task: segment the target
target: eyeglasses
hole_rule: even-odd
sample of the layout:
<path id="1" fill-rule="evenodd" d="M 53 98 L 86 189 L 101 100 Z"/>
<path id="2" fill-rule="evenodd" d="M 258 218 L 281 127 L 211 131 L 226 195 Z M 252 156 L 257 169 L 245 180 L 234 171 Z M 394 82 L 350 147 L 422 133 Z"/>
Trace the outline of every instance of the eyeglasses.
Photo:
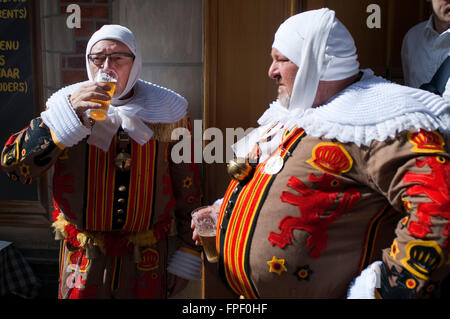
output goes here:
<path id="1" fill-rule="evenodd" d="M 88 58 L 94 65 L 99 66 L 100 66 L 105 63 L 106 59 L 109 58 L 111 62 L 118 65 L 123 64 L 127 62 L 129 58 L 135 59 L 135 55 L 125 52 L 112 52 L 114 53 L 106 54 L 102 53 L 92 54 L 88 54 Z"/>

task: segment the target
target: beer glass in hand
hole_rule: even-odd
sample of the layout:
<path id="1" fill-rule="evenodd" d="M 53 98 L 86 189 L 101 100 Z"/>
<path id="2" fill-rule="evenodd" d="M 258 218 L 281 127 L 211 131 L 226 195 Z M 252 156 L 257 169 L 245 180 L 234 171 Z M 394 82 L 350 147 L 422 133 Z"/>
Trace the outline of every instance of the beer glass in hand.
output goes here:
<path id="1" fill-rule="evenodd" d="M 191 214 L 192 220 L 195 226 L 195 230 L 196 230 L 199 236 L 200 243 L 202 244 L 204 252 L 207 258 L 210 263 L 214 263 L 218 262 L 218 256 L 216 248 L 216 228 L 218 216 L 218 206 L 205 206 L 195 209 Z"/>
<path id="2" fill-rule="evenodd" d="M 115 90 L 118 77 L 116 73 L 112 70 L 99 69 L 96 74 L 94 80 L 95 82 L 99 82 L 107 84 L 111 88 L 107 92 L 111 98 L 107 101 L 103 100 L 93 99 L 90 101 L 102 104 L 102 107 L 98 109 L 91 109 L 90 114 L 91 118 L 97 121 L 102 121 L 106 119 L 109 107 Z"/>

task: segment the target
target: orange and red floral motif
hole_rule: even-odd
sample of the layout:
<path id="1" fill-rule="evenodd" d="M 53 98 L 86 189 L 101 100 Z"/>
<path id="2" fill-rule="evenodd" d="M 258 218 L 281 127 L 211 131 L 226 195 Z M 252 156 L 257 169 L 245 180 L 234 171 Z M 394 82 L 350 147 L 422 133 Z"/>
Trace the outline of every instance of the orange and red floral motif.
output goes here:
<path id="1" fill-rule="evenodd" d="M 434 131 L 426 131 L 422 129 L 418 132 L 408 132 L 408 138 L 409 142 L 415 146 L 411 149 L 412 152 L 421 153 L 433 153 L 444 152 L 444 148 L 445 142 L 442 136 L 438 132 Z"/>
<path id="2" fill-rule="evenodd" d="M 148 271 L 153 270 L 158 268 L 159 264 L 159 255 L 158 251 L 155 250 L 150 248 L 147 248 L 141 252 L 141 262 L 138 263 L 137 268 L 144 271 Z"/>
<path id="3" fill-rule="evenodd" d="M 301 181 L 295 177 L 291 177 L 286 185 L 295 190 L 299 195 L 284 191 L 282 193 L 281 200 L 290 204 L 298 206 L 300 217 L 287 216 L 282 219 L 279 226 L 280 233 L 271 232 L 268 238 L 272 245 L 277 245 L 281 248 L 292 243 L 293 233 L 294 229 L 304 230 L 310 233 L 307 239 L 307 247 L 311 247 L 310 256 L 314 258 L 319 258 L 321 253 L 327 246 L 328 235 L 326 229 L 339 218 L 342 213 L 350 211 L 356 204 L 360 197 L 360 193 L 355 189 L 342 189 L 342 181 L 335 176 L 325 173 L 318 177 L 312 174 L 309 175 L 309 180 L 317 185 L 317 189 L 310 189 Z M 336 201 L 338 201 L 337 207 L 332 210 L 336 205 Z"/>
<path id="4" fill-rule="evenodd" d="M 337 143 L 320 143 L 313 149 L 312 153 L 312 157 L 307 162 L 314 167 L 320 170 L 328 173 L 340 175 L 349 171 L 353 164 L 353 160 L 349 154 L 341 144 Z"/>
<path id="5" fill-rule="evenodd" d="M 418 221 L 411 220 L 408 227 L 410 234 L 423 239 L 427 234 L 431 232 L 431 216 L 439 216 L 450 221 L 450 203 L 449 199 L 450 185 L 450 165 L 444 158 L 439 156 L 435 157 L 429 156 L 424 160 L 416 159 L 416 165 L 421 168 L 426 165 L 431 168 L 430 174 L 425 174 L 410 172 L 406 173 L 403 178 L 403 183 L 416 183 L 405 192 L 409 196 L 426 195 L 432 202 L 422 202 L 418 204 L 416 216 Z M 450 222 L 447 222 L 444 227 L 443 236 L 450 236 Z M 443 246 L 450 250 L 449 239 Z"/>

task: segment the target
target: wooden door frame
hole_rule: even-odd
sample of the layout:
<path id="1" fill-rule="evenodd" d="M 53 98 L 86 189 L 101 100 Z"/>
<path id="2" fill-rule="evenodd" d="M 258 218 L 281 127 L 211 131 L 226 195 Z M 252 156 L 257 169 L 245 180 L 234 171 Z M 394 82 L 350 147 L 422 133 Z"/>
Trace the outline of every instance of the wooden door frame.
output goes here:
<path id="1" fill-rule="evenodd" d="M 47 228 L 50 224 L 49 207 L 48 180 L 48 174 L 46 173 L 39 178 L 36 182 L 38 195 L 38 201 L 14 200 L 0 200 L 0 226 L 31 227 Z M 40 0 L 29 1 L 30 32 L 32 68 L 33 96 L 33 102 L 34 106 L 33 111 L 34 116 L 38 116 L 44 109 L 42 57 L 40 7 Z"/>

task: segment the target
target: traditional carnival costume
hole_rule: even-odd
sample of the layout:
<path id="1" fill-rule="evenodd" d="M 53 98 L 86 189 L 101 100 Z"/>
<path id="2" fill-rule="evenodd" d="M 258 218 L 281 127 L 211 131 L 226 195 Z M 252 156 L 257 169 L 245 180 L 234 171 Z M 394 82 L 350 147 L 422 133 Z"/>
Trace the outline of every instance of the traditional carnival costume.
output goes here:
<path id="1" fill-rule="evenodd" d="M 273 46 L 299 67 L 288 109 L 276 100 L 257 122 L 261 125 L 233 146 L 236 156 L 248 160 L 256 153 L 259 158 L 248 178 L 241 176 L 231 182 L 222 201 L 219 218 L 217 240 L 220 274 L 233 292 L 246 298 L 346 298 L 407 298 L 439 295 L 440 282 L 449 274 L 450 220 L 449 210 L 450 158 L 443 134 L 448 134 L 450 127 L 449 103 L 438 96 L 424 91 L 398 85 L 376 76 L 369 70 L 360 71 L 360 79 L 320 106 L 311 109 L 319 82 L 345 79 L 358 73 L 359 65 L 353 40 L 346 28 L 335 18 L 335 13 L 327 8 L 297 14 L 284 22 L 276 32 Z"/>
<path id="2" fill-rule="evenodd" d="M 63 88 L 51 96 L 47 102 L 47 110 L 41 113 L 41 117 L 32 120 L 30 126 L 12 136 L 6 144 L 2 153 L 2 166 L 13 180 L 29 183 L 54 166 L 53 182 L 54 224 L 56 239 L 64 239 L 60 255 L 60 277 L 59 298 L 164 298 L 168 295 L 166 289 L 167 271 L 192 281 L 200 279 L 201 261 L 199 249 L 192 244 L 190 228 L 190 211 L 199 206 L 201 197 L 198 170 L 194 163 L 174 164 L 171 160 L 171 131 L 179 127 L 189 128 L 186 100 L 175 92 L 139 79 L 142 67 L 141 54 L 133 34 L 127 28 L 116 25 L 105 25 L 94 34 L 87 45 L 86 56 L 96 42 L 106 39 L 118 40 L 127 45 L 135 57 L 126 88 L 120 97 L 112 99 L 107 119 L 90 126 L 81 122 L 71 105 L 68 97 L 87 81 Z M 179 249 L 174 252 L 168 263 L 168 237 L 177 235 Z M 133 89 L 134 93 L 130 99 L 119 99 Z M 93 78 L 86 58 L 89 80 Z"/>

